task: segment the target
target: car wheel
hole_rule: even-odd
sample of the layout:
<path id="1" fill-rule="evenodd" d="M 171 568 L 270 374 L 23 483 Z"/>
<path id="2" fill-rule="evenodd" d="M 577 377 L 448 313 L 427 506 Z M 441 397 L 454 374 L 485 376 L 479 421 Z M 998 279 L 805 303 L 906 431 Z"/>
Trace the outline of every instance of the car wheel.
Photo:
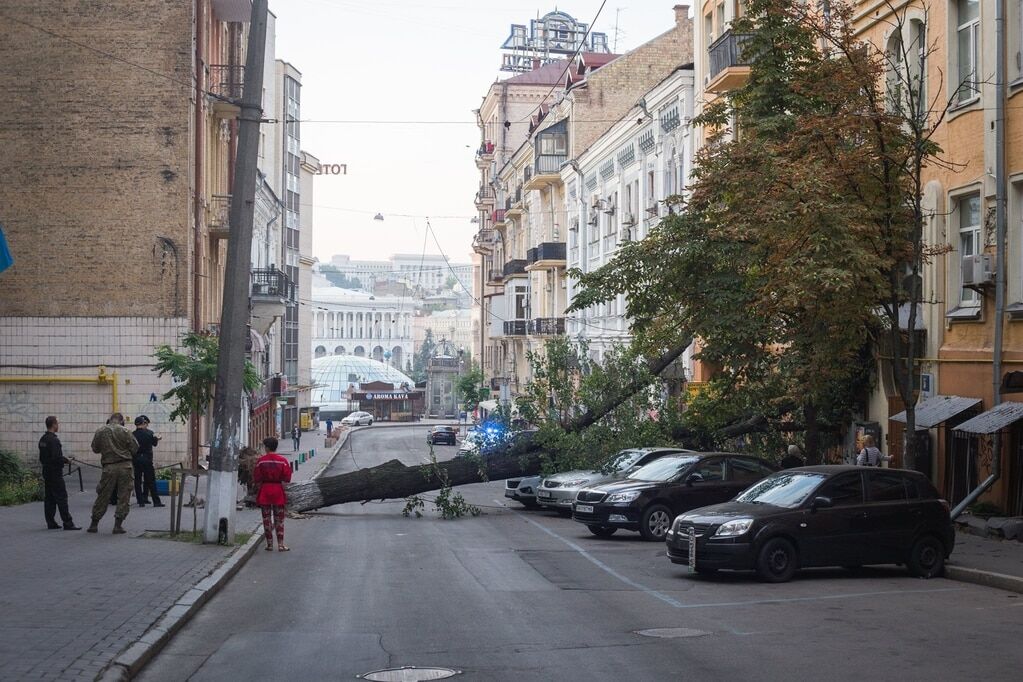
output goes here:
<path id="1" fill-rule="evenodd" d="M 772 538 L 765 543 L 758 554 L 756 565 L 756 570 L 761 579 L 774 583 L 787 582 L 792 578 L 797 568 L 797 553 L 792 543 L 783 538 Z"/>
<path id="2" fill-rule="evenodd" d="M 908 570 L 911 575 L 927 579 L 940 576 L 943 572 L 944 564 L 944 549 L 941 542 L 933 536 L 928 535 L 918 539 L 911 548 L 907 563 Z"/>
<path id="3" fill-rule="evenodd" d="M 597 525 L 588 525 L 587 528 L 595 536 L 603 538 L 611 537 L 617 530 L 617 528 Z"/>
<path id="4" fill-rule="evenodd" d="M 373 421 L 372 419 L 368 419 L 366 425 L 368 426 L 372 425 Z"/>
<path id="5" fill-rule="evenodd" d="M 673 519 L 670 509 L 663 505 L 652 505 L 642 515 L 640 526 L 640 532 L 643 538 L 648 541 L 663 541 Z"/>

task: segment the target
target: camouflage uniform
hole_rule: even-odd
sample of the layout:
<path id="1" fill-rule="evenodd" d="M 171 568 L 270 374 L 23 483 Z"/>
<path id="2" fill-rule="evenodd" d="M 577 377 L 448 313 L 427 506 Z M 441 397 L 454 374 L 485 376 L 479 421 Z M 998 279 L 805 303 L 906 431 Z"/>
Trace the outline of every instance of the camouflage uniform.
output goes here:
<path id="1" fill-rule="evenodd" d="M 116 527 L 128 516 L 133 484 L 132 459 L 138 448 L 138 443 L 128 429 L 115 423 L 105 425 L 96 431 L 91 444 L 93 452 L 101 454 L 102 473 L 97 492 L 97 498 L 92 510 L 92 525 L 95 526 L 105 513 L 110 499 L 115 490 L 117 494 L 117 504 L 115 512 Z"/>

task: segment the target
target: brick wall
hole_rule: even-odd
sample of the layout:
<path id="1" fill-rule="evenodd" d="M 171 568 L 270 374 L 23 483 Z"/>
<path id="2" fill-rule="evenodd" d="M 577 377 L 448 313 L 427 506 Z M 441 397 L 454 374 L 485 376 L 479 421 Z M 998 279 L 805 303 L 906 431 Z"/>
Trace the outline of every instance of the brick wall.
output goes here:
<path id="1" fill-rule="evenodd" d="M 586 86 L 575 91 L 569 154 L 570 158 L 577 158 L 632 107 L 636 105 L 642 95 L 667 77 L 679 66 L 693 62 L 693 29 L 687 6 L 679 5 L 674 8 L 675 25 L 671 29 L 604 66 L 587 76 Z"/>
<path id="2" fill-rule="evenodd" d="M 110 2 L 75 0 L 4 0 L 4 14 L 150 69 L 137 68 L 9 19 L 0 20 L 0 87 L 4 123 L 0 127 L 0 219 L 15 259 L 15 266 L 0 276 L 0 315 L 49 316 L 102 316 L 149 315 L 185 318 L 189 308 L 191 235 L 190 226 L 190 132 L 192 48 L 192 3 L 161 0 L 117 0 Z"/>

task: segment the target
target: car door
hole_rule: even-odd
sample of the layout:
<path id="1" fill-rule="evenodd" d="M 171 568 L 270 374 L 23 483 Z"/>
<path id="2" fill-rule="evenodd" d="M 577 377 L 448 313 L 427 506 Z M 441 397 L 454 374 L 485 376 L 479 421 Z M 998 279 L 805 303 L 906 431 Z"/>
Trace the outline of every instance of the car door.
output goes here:
<path id="1" fill-rule="evenodd" d="M 805 566 L 856 565 L 864 563 L 862 544 L 865 526 L 864 496 L 862 471 L 840 473 L 825 483 L 808 499 L 804 522 L 805 526 L 801 562 Z M 833 506 L 810 509 L 815 497 L 825 497 L 831 500 Z"/>
<path id="2" fill-rule="evenodd" d="M 679 480 L 672 482 L 672 507 L 675 514 L 693 509 L 727 501 L 733 496 L 730 492 L 731 488 L 725 480 L 725 457 L 714 457 L 701 460 L 680 475 Z"/>
<path id="3" fill-rule="evenodd" d="M 904 476 L 898 472 L 872 468 L 866 471 L 867 485 L 867 497 L 865 525 L 864 550 L 870 557 L 865 563 L 893 563 L 903 561 L 916 527 L 920 522 L 921 512 L 919 505 L 908 505 L 906 482 Z"/>
<path id="4" fill-rule="evenodd" d="M 753 484 L 774 472 L 769 467 L 755 459 L 747 457 L 728 457 L 726 463 L 725 480 L 728 485 L 731 499 Z"/>

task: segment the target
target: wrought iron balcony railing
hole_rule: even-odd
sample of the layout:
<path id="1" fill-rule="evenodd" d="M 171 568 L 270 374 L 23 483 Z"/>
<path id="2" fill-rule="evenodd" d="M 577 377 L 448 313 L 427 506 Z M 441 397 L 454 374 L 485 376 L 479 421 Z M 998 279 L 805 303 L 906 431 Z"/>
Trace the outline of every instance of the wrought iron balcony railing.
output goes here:
<path id="1" fill-rule="evenodd" d="M 735 34 L 729 30 L 724 33 L 708 47 L 708 74 L 710 81 L 727 68 L 738 66 L 747 66 L 750 62 L 743 53 L 743 46 L 750 38 L 750 34 Z"/>
<path id="2" fill-rule="evenodd" d="M 531 335 L 560 335 L 565 333 L 565 317 L 554 317 L 552 318 L 535 318 L 528 321 L 528 333 Z"/>
<path id="3" fill-rule="evenodd" d="M 243 94 L 244 70 L 244 65 L 210 65 L 208 91 L 214 95 L 226 99 L 236 101 L 241 99 Z"/>

